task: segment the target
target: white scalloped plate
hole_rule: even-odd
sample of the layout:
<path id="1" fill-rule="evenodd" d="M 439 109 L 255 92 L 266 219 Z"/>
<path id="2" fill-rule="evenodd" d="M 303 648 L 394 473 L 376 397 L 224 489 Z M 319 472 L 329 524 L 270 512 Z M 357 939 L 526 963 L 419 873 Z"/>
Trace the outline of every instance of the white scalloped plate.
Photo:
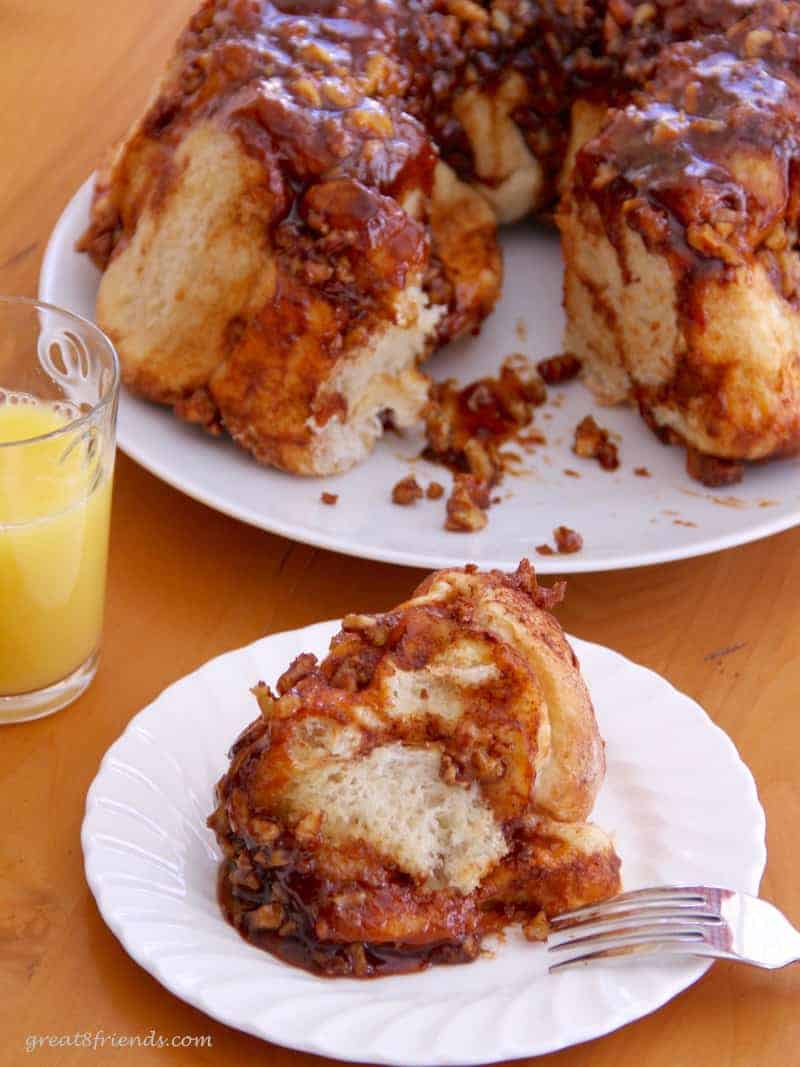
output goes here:
<path id="1" fill-rule="evenodd" d="M 661 962 L 630 961 L 547 975 L 545 950 L 512 932 L 490 957 L 465 965 L 370 981 L 322 979 L 287 965 L 246 943 L 222 918 L 214 894 L 219 853 L 204 820 L 212 807 L 212 787 L 226 767 L 226 749 L 257 711 L 247 688 L 261 678 L 272 681 L 301 650 L 323 653 L 338 624 L 324 623 L 301 630 L 278 634 L 215 659 L 171 687 L 134 719 L 106 755 L 88 795 L 82 838 L 87 878 L 103 917 L 130 955 L 173 993 L 222 1022 L 284 1046 L 349 1061 L 412 1065 L 479 1064 L 545 1053 L 607 1033 L 658 1008 L 705 973 L 709 961 L 666 959 Z M 752 777 L 730 740 L 697 705 L 655 674 L 602 647 L 574 639 L 607 744 L 608 775 L 595 811 L 596 821 L 615 835 L 626 888 L 680 881 L 723 885 L 757 894 L 765 863 L 765 822 Z"/>
<path id="2" fill-rule="evenodd" d="M 540 574 L 606 570 L 685 558 L 749 542 L 800 523 L 800 457 L 749 469 L 743 483 L 732 491 L 707 491 L 686 476 L 681 449 L 662 447 L 631 407 L 602 408 L 598 420 L 621 438 L 621 468 L 612 474 L 572 454 L 570 444 L 577 421 L 598 407 L 582 384 L 550 390 L 551 403 L 537 412 L 536 423 L 549 442 L 524 459 L 522 475 L 505 479 L 502 502 L 491 510 L 489 526 L 477 535 L 455 534 L 443 530 L 444 502 L 423 501 L 406 510 L 390 503 L 390 488 L 413 469 L 424 484 L 437 479 L 449 486 L 450 474 L 424 461 L 408 462 L 421 451 L 421 437 L 410 433 L 404 441 L 388 434 L 360 467 L 336 478 L 308 479 L 262 468 L 229 441 L 217 440 L 122 390 L 117 440 L 128 455 L 165 482 L 225 514 L 289 538 L 360 557 L 428 568 L 461 565 L 465 557 L 485 567 L 511 569 L 538 544 L 552 541 L 552 529 L 561 523 L 581 532 L 585 548 L 575 555 L 537 558 Z M 477 337 L 447 347 L 429 362 L 433 377 L 469 380 L 496 372 L 503 357 L 517 351 L 539 360 L 560 350 L 563 322 L 561 303 L 562 262 L 556 234 L 527 225 L 503 230 L 505 276 L 503 297 Z M 75 195 L 55 227 L 43 261 L 39 289 L 41 298 L 93 318 L 99 275 L 86 256 L 75 253 L 74 244 L 87 225 L 92 183 L 87 181 Z M 319 499 L 323 489 L 340 495 L 337 507 L 324 506 Z M 633 471 L 644 466 L 652 477 L 637 477 Z M 518 322 L 526 324 L 526 338 L 519 337 Z M 575 469 L 579 478 L 564 473 Z"/>

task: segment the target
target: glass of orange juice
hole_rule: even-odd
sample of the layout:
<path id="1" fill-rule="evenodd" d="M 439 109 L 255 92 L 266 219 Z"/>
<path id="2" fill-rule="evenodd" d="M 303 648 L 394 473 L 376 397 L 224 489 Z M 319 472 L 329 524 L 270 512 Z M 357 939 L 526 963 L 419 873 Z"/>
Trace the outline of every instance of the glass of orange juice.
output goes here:
<path id="1" fill-rule="evenodd" d="M 92 681 L 98 665 L 104 609 L 109 527 L 120 367 L 113 345 L 97 327 L 82 318 L 52 306 L 18 298 L 0 298 L 0 723 L 20 722 L 50 714 L 72 703 Z"/>

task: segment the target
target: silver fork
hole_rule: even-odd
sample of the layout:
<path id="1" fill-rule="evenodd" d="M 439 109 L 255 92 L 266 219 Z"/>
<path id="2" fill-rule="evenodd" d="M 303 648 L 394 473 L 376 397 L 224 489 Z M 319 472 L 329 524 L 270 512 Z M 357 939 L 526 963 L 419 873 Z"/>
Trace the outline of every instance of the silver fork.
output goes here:
<path id="1" fill-rule="evenodd" d="M 649 888 L 622 894 L 610 899 L 564 913 L 550 920 L 549 952 L 571 954 L 549 967 L 551 973 L 578 964 L 606 958 L 657 952 L 729 959 L 769 969 L 780 968 L 800 960 L 800 932 L 770 903 L 743 893 L 713 887 L 676 885 Z"/>

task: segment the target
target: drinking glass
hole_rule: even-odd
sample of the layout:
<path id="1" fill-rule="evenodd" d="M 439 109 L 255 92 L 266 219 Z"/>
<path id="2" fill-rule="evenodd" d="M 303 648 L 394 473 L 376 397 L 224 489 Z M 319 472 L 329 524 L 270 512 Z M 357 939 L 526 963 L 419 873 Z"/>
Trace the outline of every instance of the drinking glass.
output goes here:
<path id="1" fill-rule="evenodd" d="M 72 703 L 91 683 L 98 665 L 103 620 L 119 382 L 118 358 L 110 340 L 91 322 L 53 306 L 20 298 L 0 297 L 0 723 L 20 722 L 50 714 Z"/>

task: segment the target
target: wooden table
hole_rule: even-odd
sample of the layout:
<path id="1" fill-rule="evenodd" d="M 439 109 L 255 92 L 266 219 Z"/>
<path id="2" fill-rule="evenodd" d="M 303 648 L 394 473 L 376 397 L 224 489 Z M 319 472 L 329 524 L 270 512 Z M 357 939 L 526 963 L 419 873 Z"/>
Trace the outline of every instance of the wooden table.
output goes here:
<path id="1" fill-rule="evenodd" d="M 212 1035 L 211 1050 L 137 1050 L 131 1063 L 237 1064 L 246 1060 L 297 1067 L 316 1058 L 274 1048 L 216 1023 L 172 996 L 130 960 L 100 918 L 84 879 L 79 837 L 85 794 L 103 753 L 133 715 L 171 682 L 215 655 L 271 632 L 354 611 L 385 608 L 404 596 L 421 575 L 409 570 L 345 558 L 282 540 L 225 518 L 175 492 L 120 455 L 113 522 L 107 628 L 102 666 L 91 691 L 69 711 L 34 724 L 3 728 L 0 749 L 0 1064 L 26 1063 L 25 1037 L 103 1030 L 108 1034 Z M 800 925 L 800 785 L 800 529 L 762 542 L 702 559 L 633 571 L 574 577 L 561 618 L 570 632 L 605 643 L 654 669 L 702 703 L 733 739 L 756 778 L 767 814 L 769 863 L 761 891 Z M 158 69 L 194 0 L 79 0 L 4 0 L 0 5 L 0 100 L 0 291 L 34 296 L 46 237 L 70 195 L 140 109 Z M 627 1064 L 678 1067 L 685 1064 L 779 1067 L 800 1061 L 800 968 L 772 975 L 720 963 L 694 987 L 657 1013 L 608 1037 L 550 1057 L 564 1067 Z M 63 1047 L 37 1051 L 29 1060 L 72 1064 L 122 1062 L 122 1054 Z"/>

